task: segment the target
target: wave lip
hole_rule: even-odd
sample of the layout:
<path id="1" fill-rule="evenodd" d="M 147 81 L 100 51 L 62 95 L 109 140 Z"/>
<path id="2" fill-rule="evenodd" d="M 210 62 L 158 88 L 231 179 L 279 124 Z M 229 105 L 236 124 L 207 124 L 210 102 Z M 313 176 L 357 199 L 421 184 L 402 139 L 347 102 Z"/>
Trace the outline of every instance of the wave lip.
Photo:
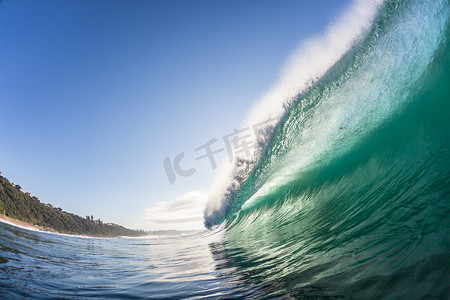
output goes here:
<path id="1" fill-rule="evenodd" d="M 244 122 L 247 126 L 276 118 L 280 123 L 288 108 L 298 95 L 306 91 L 348 52 L 366 36 L 374 22 L 383 1 L 379 0 L 355 0 L 336 22 L 331 25 L 321 36 L 305 41 L 289 58 L 278 81 L 255 105 Z M 259 147 L 249 160 L 238 156 L 234 166 L 226 167 L 224 171 L 216 180 L 210 193 L 210 198 L 204 214 L 206 228 L 221 223 L 230 212 L 235 194 L 247 180 L 250 173 L 260 159 L 261 154 L 271 139 L 274 131 L 273 126 L 261 130 L 258 137 Z"/>

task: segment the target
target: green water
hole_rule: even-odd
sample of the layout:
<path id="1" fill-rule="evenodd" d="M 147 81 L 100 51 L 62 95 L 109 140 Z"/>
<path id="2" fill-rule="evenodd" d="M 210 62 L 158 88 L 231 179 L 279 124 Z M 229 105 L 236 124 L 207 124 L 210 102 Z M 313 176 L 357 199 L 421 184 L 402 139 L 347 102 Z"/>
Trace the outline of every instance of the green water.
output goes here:
<path id="1" fill-rule="evenodd" d="M 449 1 L 386 1 L 370 33 L 307 91 L 293 101 L 245 183 L 233 192 L 228 204 L 224 209 L 226 218 L 217 214 L 206 221 L 208 225 L 219 224 L 225 219 L 227 241 L 223 244 L 242 276 L 250 282 L 266 286 L 273 295 L 287 292 L 296 297 L 337 297 L 367 299 L 395 298 L 408 299 L 431 298 L 448 299 L 450 294 L 449 272 L 450 266 L 450 119 Z"/>

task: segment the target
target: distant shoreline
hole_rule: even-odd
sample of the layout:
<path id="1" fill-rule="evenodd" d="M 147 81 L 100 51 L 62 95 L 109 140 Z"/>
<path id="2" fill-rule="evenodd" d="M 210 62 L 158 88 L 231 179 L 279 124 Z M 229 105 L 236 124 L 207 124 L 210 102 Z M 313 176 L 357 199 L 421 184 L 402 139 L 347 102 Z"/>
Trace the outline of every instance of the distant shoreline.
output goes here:
<path id="1" fill-rule="evenodd" d="M 29 223 L 12 218 L 9 217 L 2 214 L 0 214 L 0 223 L 2 223 L 10 225 L 19 228 L 32 231 L 42 232 L 66 236 L 85 238 L 107 239 L 114 238 L 118 238 L 116 237 L 107 237 L 97 236 L 85 235 L 81 234 L 79 235 L 63 233 L 57 231 L 51 228 L 49 228 L 37 225 L 33 225 Z"/>
<path id="2" fill-rule="evenodd" d="M 37 231 L 77 236 L 96 237 L 110 237 L 127 236 L 131 237 L 144 236 L 148 234 L 146 231 L 129 229 L 117 224 L 111 223 L 106 223 L 100 220 L 94 220 L 92 216 L 84 218 L 47 203 L 43 203 L 36 197 L 27 192 L 24 192 L 21 186 L 9 181 L 8 179 L 0 175 L 0 221 L 26 229 Z"/>
<path id="3" fill-rule="evenodd" d="M 32 224 L 0 214 L 0 223 L 7 224 L 19 228 L 34 231 L 43 232 L 61 235 L 68 236 L 88 238 L 96 238 L 105 239 L 121 237 L 130 238 L 156 237 L 169 237 L 173 236 L 184 235 L 195 234 L 199 232 L 198 230 L 189 230 L 185 231 L 173 230 L 161 230 L 150 232 L 146 235 L 133 237 L 127 236 L 118 236 L 114 237 L 100 236 L 96 236 L 80 234 L 79 235 L 73 234 L 62 233 L 55 230 L 54 229 Z"/>
<path id="4" fill-rule="evenodd" d="M 54 233 L 59 234 L 59 232 L 51 228 L 49 228 L 37 225 L 33 225 L 33 224 L 22 221 L 0 214 L 0 222 L 12 225 L 18 227 L 31 230 L 45 232 Z"/>

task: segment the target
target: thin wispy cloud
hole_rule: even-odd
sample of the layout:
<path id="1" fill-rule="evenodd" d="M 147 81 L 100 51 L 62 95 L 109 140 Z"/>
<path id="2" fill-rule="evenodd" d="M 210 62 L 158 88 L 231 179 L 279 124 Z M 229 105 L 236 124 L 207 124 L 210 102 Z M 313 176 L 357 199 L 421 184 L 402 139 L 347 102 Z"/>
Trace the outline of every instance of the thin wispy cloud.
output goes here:
<path id="1" fill-rule="evenodd" d="M 143 219 L 147 220 L 151 230 L 164 230 L 168 229 L 183 230 L 189 230 L 204 229 L 204 222 L 203 215 L 208 196 L 206 193 L 199 191 L 191 191 L 172 200 L 168 201 L 159 202 L 154 206 L 146 208 L 142 216 Z"/>

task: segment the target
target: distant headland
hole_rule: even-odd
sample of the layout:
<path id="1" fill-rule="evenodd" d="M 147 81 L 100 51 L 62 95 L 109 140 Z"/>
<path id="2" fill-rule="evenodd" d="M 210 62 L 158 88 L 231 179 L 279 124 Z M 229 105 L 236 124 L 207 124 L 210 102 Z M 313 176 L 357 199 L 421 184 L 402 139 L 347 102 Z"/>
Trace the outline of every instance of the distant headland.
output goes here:
<path id="1" fill-rule="evenodd" d="M 93 216 L 87 216 L 83 218 L 77 215 L 64 211 L 60 208 L 57 208 L 50 204 L 44 204 L 36 197 L 27 192 L 24 192 L 20 185 L 11 182 L 0 173 L 0 219 L 14 225 L 50 232 L 77 235 L 83 235 L 97 237 L 109 237 L 128 236 L 135 237 L 147 235 L 149 232 L 141 230 L 132 230 L 116 224 L 110 223 L 103 223 L 100 219 L 94 220 Z"/>

